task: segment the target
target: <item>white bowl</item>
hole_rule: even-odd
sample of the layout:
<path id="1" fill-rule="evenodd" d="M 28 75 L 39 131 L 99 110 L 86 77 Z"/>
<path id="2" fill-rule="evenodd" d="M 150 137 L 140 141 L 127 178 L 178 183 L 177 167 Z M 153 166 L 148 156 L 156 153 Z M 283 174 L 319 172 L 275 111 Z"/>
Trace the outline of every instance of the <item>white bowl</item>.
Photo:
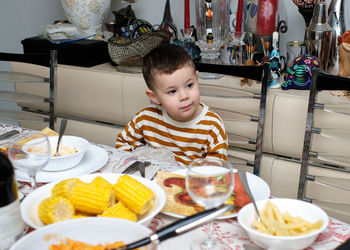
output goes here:
<path id="1" fill-rule="evenodd" d="M 28 250 L 49 249 L 50 245 L 59 243 L 67 237 L 71 239 L 95 245 L 100 244 L 112 243 L 118 241 L 122 241 L 127 244 L 141 239 L 150 235 L 152 231 L 146 227 L 137 223 L 117 218 L 97 217 L 92 218 L 85 218 L 75 219 L 53 224 L 47 226 L 34 231 L 25 236 L 16 242 L 9 250 Z"/>
<path id="2" fill-rule="evenodd" d="M 294 199 L 283 199 L 278 198 L 274 199 L 269 199 L 257 201 L 257 206 L 260 210 L 265 207 L 265 203 L 269 200 L 277 206 L 281 213 L 287 211 L 293 216 L 298 216 L 313 223 L 319 220 L 323 221 L 322 227 L 308 234 L 297 236 L 274 236 L 262 233 L 259 232 L 252 227 L 252 222 L 255 218 L 255 211 L 252 203 L 248 204 L 239 211 L 238 216 L 238 221 L 247 233 L 249 237 L 256 245 L 265 249 L 281 249 L 285 250 L 290 249 L 303 249 L 311 245 L 315 240 L 319 234 L 321 232 L 327 227 L 329 219 L 326 213 L 320 208 L 310 203 Z"/>
<path id="3" fill-rule="evenodd" d="M 42 200 L 51 196 L 51 190 L 57 182 L 50 183 L 38 188 L 29 194 L 21 203 L 21 214 L 24 221 L 27 224 L 31 227 L 37 229 L 45 226 L 38 216 L 38 207 Z M 158 214 L 165 205 L 166 197 L 165 193 L 161 187 L 156 183 L 154 182 L 139 176 L 133 175 L 132 177 L 136 179 L 149 188 L 155 193 L 156 197 L 153 207 L 145 214 L 139 217 L 137 223 L 146 225 L 151 222 L 154 216 Z M 91 182 L 95 177 L 100 176 L 104 178 L 113 184 L 117 182 L 118 178 L 123 174 L 111 173 L 97 173 L 95 174 L 84 175 L 77 178 L 85 182 Z"/>
<path id="4" fill-rule="evenodd" d="M 60 148 L 67 147 L 71 150 L 75 149 L 79 152 L 74 153 L 64 156 L 51 156 L 49 161 L 43 170 L 48 171 L 61 171 L 69 169 L 77 165 L 82 159 L 88 146 L 89 146 L 89 142 L 85 139 L 81 137 L 64 135 L 61 140 L 60 144 Z M 49 139 L 52 154 L 56 151 L 58 136 L 50 136 Z"/>

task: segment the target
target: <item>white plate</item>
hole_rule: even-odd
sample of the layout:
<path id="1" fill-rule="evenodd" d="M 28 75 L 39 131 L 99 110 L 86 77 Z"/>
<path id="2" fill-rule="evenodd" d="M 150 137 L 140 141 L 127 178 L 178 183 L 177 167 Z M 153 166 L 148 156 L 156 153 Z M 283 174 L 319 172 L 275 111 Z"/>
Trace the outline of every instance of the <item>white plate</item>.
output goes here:
<path id="1" fill-rule="evenodd" d="M 58 181 L 51 183 L 47 184 L 37 189 L 32 192 L 22 201 L 21 206 L 21 214 L 24 221 L 26 223 L 30 226 L 37 229 L 44 226 L 40 219 L 38 215 L 37 209 L 41 201 L 51 196 L 51 190 Z M 166 199 L 165 193 L 161 187 L 156 183 L 152 181 L 139 176 L 133 175 L 132 177 L 136 179 L 149 188 L 155 193 L 156 199 L 154 204 L 150 211 L 140 217 L 137 223 L 142 224 L 146 224 L 150 222 L 154 216 L 158 214 L 164 206 Z M 113 184 L 117 182 L 118 178 L 123 174 L 113 173 L 96 173 L 92 174 L 80 176 L 76 177 L 85 182 L 91 182 L 96 176 L 100 176 L 104 178 Z"/>
<path id="2" fill-rule="evenodd" d="M 256 201 L 266 199 L 270 197 L 270 189 L 268 185 L 264 180 L 257 176 L 248 172 L 247 173 L 247 180 L 251 191 L 253 196 Z M 172 213 L 166 212 L 162 212 L 162 213 L 167 215 L 173 217 L 181 219 L 186 217 L 183 215 Z M 224 219 L 236 217 L 239 213 L 234 213 L 227 215 L 218 217 L 218 219 Z M 171 172 L 175 174 L 184 175 L 185 177 L 187 169 L 182 169 L 178 170 Z M 236 170 L 233 171 L 236 172 Z"/>
<path id="3" fill-rule="evenodd" d="M 49 225 L 34 231 L 25 236 L 15 243 L 9 250 L 33 250 L 48 249 L 51 244 L 59 243 L 59 242 L 67 237 L 71 239 L 95 245 L 100 244 L 112 243 L 118 241 L 122 241 L 127 244 L 144 238 L 150 235 L 152 231 L 146 227 L 137 223 L 117 218 L 97 217 L 92 218 L 83 218 L 66 221 Z"/>
<path id="4" fill-rule="evenodd" d="M 91 173 L 103 167 L 107 162 L 109 158 L 108 154 L 105 150 L 100 147 L 90 144 L 84 155 L 83 159 L 75 167 L 62 171 L 42 171 L 38 172 L 36 177 L 38 182 L 51 182 L 63 179 L 75 177 L 80 175 L 87 174 Z M 20 181 L 29 181 L 28 175 L 24 172 L 16 170 L 16 179 Z"/>

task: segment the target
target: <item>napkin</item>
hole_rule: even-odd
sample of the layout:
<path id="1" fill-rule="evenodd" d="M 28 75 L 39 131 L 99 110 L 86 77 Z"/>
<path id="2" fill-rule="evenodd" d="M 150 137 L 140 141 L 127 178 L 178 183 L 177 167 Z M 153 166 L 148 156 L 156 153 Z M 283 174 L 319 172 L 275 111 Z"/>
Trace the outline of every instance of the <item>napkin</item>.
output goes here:
<path id="1" fill-rule="evenodd" d="M 44 35 L 54 40 L 63 39 L 65 39 L 71 36 L 75 35 L 79 33 L 77 28 L 74 25 L 65 23 L 61 23 L 57 24 L 50 24 L 45 26 L 44 29 Z"/>
<path id="2" fill-rule="evenodd" d="M 165 148 L 156 148 L 147 144 L 147 145 L 140 147 L 136 148 L 133 152 L 133 154 L 138 155 L 138 156 L 147 158 L 151 161 L 153 160 L 158 162 L 160 163 L 165 162 L 169 164 L 175 165 L 177 166 L 178 164 L 175 159 L 173 153 L 169 150 Z"/>

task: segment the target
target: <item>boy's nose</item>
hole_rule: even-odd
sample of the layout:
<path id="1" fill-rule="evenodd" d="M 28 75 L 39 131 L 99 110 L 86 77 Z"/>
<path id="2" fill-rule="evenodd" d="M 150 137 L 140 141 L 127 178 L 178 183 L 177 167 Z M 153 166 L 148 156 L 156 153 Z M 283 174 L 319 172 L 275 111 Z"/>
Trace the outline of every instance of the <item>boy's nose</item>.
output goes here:
<path id="1" fill-rule="evenodd" d="M 188 91 L 184 90 L 182 90 L 181 89 L 180 93 L 179 97 L 180 95 L 180 100 L 183 100 L 188 98 L 189 96 L 189 95 Z"/>

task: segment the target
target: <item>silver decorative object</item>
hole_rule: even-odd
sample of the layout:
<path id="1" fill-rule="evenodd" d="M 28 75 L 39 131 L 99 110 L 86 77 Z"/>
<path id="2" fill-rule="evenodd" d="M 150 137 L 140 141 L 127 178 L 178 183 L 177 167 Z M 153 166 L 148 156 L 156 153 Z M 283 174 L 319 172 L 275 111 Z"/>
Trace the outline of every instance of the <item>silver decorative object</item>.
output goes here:
<path id="1" fill-rule="evenodd" d="M 306 52 L 311 55 L 315 56 L 320 60 L 321 68 L 327 72 L 329 55 L 332 38 L 332 28 L 327 22 L 326 3 L 322 2 L 316 4 L 314 8 L 313 15 L 310 23 L 306 30 Z"/>

